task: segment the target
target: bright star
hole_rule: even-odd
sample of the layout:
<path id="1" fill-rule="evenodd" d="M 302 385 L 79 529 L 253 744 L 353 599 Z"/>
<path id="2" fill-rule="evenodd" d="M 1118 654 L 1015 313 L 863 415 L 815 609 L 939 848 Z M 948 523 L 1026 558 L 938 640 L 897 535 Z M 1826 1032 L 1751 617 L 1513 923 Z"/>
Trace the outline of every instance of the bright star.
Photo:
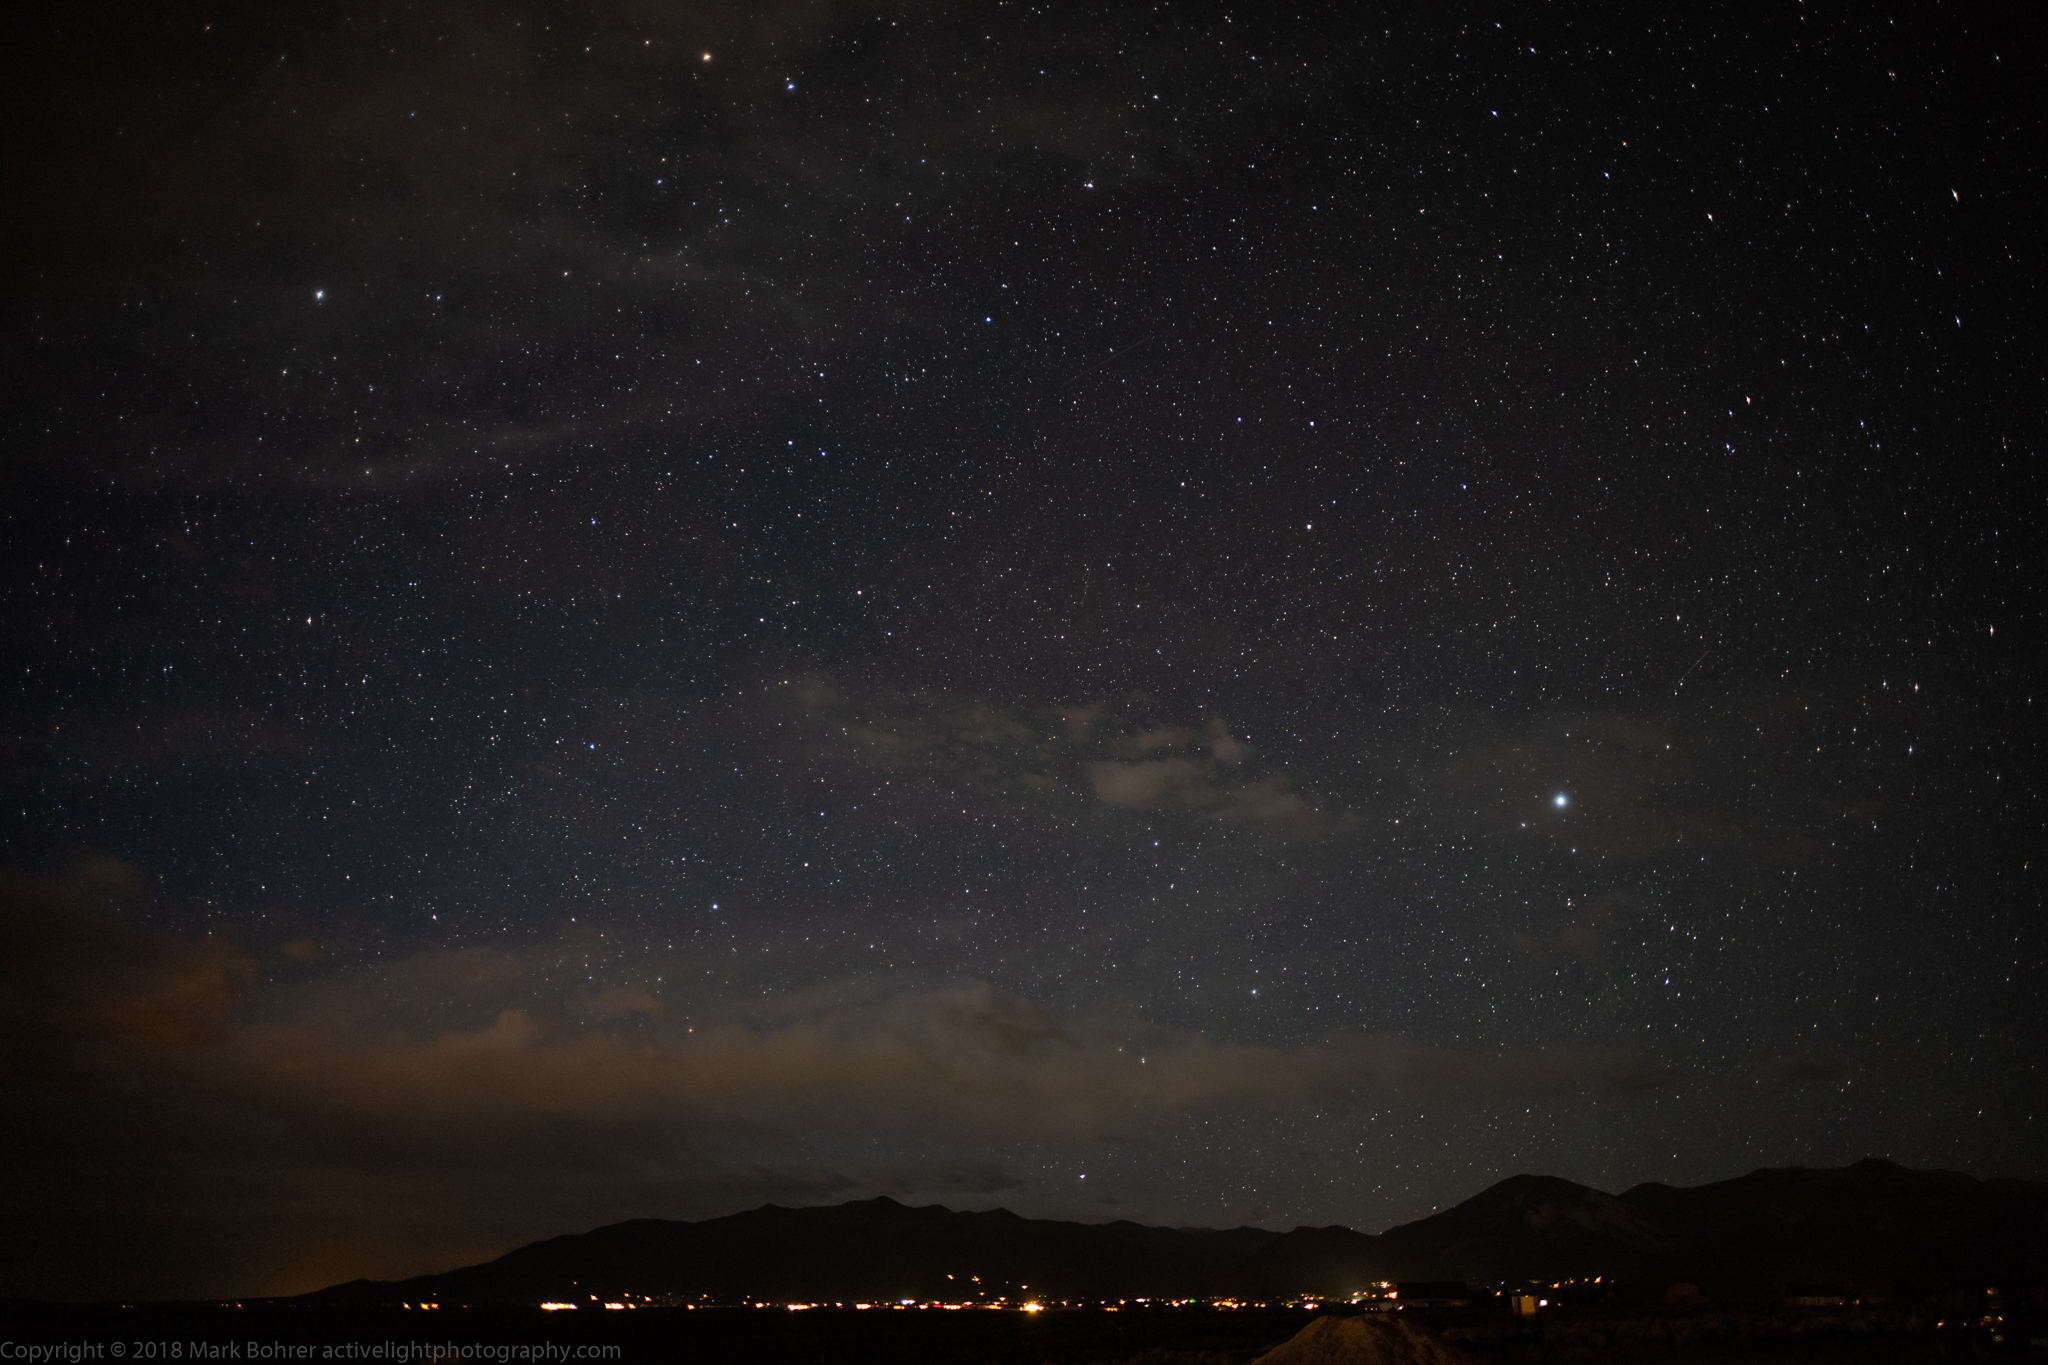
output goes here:
<path id="1" fill-rule="evenodd" d="M 1557 793 L 1554 798 L 1554 805 L 1561 808 L 1568 804 L 1567 798 L 1564 793 Z"/>

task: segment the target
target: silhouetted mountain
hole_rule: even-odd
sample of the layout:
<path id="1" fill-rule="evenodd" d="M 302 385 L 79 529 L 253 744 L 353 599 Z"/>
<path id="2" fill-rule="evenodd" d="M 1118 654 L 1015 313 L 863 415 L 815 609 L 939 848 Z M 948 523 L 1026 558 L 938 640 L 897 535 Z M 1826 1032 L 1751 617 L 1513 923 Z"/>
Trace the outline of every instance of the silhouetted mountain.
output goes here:
<path id="1" fill-rule="evenodd" d="M 1386 1278 L 1457 1277 L 1480 1283 L 1602 1278 L 1640 1287 L 1691 1281 L 1714 1297 L 1768 1297 L 1786 1283 L 1833 1283 L 1886 1295 L 1993 1276 L 2039 1282 L 2048 1277 L 2048 1185 L 1980 1179 L 1952 1172 L 1912 1171 L 1886 1161 L 1868 1160 L 1840 1170 L 1764 1169 L 1736 1179 L 1686 1189 L 1642 1184 L 1617 1197 L 1550 1177 L 1515 1176 L 1440 1214 L 1389 1230 L 1373 1241 L 1372 1258 L 1397 1272 Z"/>
<path id="2" fill-rule="evenodd" d="M 1384 1255 L 1380 1238 L 1335 1225 L 1322 1228 L 1297 1228 L 1254 1251 L 1239 1264 L 1229 1292 L 1245 1296 L 1290 1296 L 1306 1293 L 1346 1295 L 1377 1282 L 1397 1279 L 1402 1268 Z"/>
<path id="3" fill-rule="evenodd" d="M 1099 1225 L 1025 1219 L 1005 1210 L 963 1214 L 937 1206 L 911 1208 L 885 1197 L 824 1208 L 789 1209 L 773 1206 L 697 1223 L 638 1220 L 529 1245 L 484 1265 L 393 1283 L 358 1281 L 321 1292 L 321 1297 L 369 1301 L 514 1302 L 615 1300 L 627 1295 L 683 1300 L 806 1302 L 1114 1297 L 1222 1292 L 1230 1270 L 1250 1249 L 1281 1235 L 1258 1229 L 1215 1230 L 1153 1228 L 1127 1222 Z"/>
<path id="4" fill-rule="evenodd" d="M 1281 1239 L 1283 1235 L 1264 1229 L 1245 1227 L 1223 1230 L 1184 1227 L 1176 1228 L 1153 1227 L 1124 1220 L 1102 1225 L 1102 1230 L 1125 1242 L 1173 1260 L 1213 1267 L 1234 1265 L 1262 1247 Z"/>
<path id="5" fill-rule="evenodd" d="M 325 1301 L 483 1303 L 609 1300 L 831 1302 L 1349 1294 L 1376 1281 L 1441 1279 L 1490 1284 L 1594 1278 L 1639 1294 L 1688 1280 L 1715 1297 L 1762 1297 L 1790 1282 L 1849 1284 L 1870 1292 L 1922 1291 L 1988 1277 L 2048 1280 L 2048 1186 L 1863 1162 L 1844 1170 L 1769 1170 L 1688 1190 L 1646 1183 L 1618 1197 L 1556 1178 L 1517 1175 L 1442 1213 L 1371 1236 L 1340 1227 L 1218 1230 L 1029 1220 L 1003 1210 L 961 1214 L 938 1206 L 909 1208 L 885 1197 L 826 1208 L 765 1208 L 701 1222 L 638 1220 L 525 1246 L 491 1263 L 398 1282 L 355 1281 L 307 1296 Z"/>
<path id="6" fill-rule="evenodd" d="M 1422 1220 L 1390 1229 L 1378 1239 L 1380 1254 L 1401 1268 L 1404 1278 L 1462 1278 L 1475 1283 L 1624 1275 L 1670 1254 L 1674 1246 L 1662 1230 L 1648 1223 L 1624 1200 L 1560 1178 L 1524 1175 L 1508 1178 L 1459 1205 Z"/>
<path id="7" fill-rule="evenodd" d="M 1961 1173 L 1911 1170 L 1886 1161 L 1866 1160 L 1844 1169 L 1764 1169 L 1736 1179 L 1691 1189 L 1644 1183 L 1620 1196 L 1645 1222 L 1664 1230 L 1696 1282 L 1730 1296 L 1758 1294 L 1783 1283 L 1830 1282 L 1896 1292 L 2017 1276 L 2038 1284 L 2048 1277 L 2048 1185 L 2008 1180 L 1979 1180 Z"/>

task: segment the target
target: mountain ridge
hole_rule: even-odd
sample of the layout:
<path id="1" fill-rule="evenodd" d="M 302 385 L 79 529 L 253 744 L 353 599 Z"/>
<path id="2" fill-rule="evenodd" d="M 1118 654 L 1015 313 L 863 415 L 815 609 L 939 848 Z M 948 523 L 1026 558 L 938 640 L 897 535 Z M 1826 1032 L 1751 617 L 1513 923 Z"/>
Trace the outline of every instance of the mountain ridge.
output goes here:
<path id="1" fill-rule="evenodd" d="M 697 1222 L 641 1218 L 527 1244 L 492 1261 L 398 1281 L 351 1280 L 294 1301 L 494 1303 L 557 1301 L 741 1302 L 978 1301 L 1045 1299 L 1342 1296 L 1381 1281 L 1444 1279 L 1486 1284 L 1598 1280 L 1618 1293 L 1652 1294 L 1681 1281 L 1730 1299 L 1767 1297 L 1789 1283 L 1841 1283 L 1885 1297 L 1993 1275 L 2048 1279 L 2048 1184 L 1910 1169 L 1872 1158 L 1844 1168 L 1768 1168 L 1694 1188 L 1645 1181 L 1616 1196 L 1549 1175 L 1509 1176 L 1453 1207 L 1372 1235 L 1338 1225 L 1287 1231 L 1155 1227 L 1124 1220 L 1103 1224 L 1025 1218 L 1007 1209 L 958 1212 L 939 1205 L 909 1206 L 885 1196 L 830 1206 L 791 1208 L 773 1205 Z"/>

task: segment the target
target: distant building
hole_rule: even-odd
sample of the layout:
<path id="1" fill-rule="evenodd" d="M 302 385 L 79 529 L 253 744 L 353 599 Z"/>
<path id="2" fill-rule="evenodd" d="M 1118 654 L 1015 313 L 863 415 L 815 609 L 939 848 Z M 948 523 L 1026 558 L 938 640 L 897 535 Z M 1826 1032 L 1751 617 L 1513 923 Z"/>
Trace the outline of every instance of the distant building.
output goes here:
<path id="1" fill-rule="evenodd" d="M 1394 1298 L 1400 1307 L 1438 1307 L 1467 1306 L 1470 1301 L 1470 1292 L 1465 1282 L 1398 1282 L 1395 1287 Z"/>
<path id="2" fill-rule="evenodd" d="M 1785 1289 L 1784 1302 L 1790 1307 L 1822 1308 L 1847 1306 L 1854 1301 L 1853 1297 L 1843 1286 L 1823 1284 L 1788 1284 Z"/>
<path id="3" fill-rule="evenodd" d="M 1972 1323 L 1989 1323 L 2003 1319 L 2004 1297 L 1997 1287 L 1951 1289 L 1942 1295 L 1939 1304 L 1940 1316 L 1946 1321 Z"/>

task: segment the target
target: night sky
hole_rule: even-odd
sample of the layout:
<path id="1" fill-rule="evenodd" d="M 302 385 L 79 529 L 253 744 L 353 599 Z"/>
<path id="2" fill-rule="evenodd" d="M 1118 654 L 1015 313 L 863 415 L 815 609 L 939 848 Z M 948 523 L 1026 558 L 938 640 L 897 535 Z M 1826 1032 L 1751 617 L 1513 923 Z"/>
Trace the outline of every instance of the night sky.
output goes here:
<path id="1" fill-rule="evenodd" d="M 977 4 L 370 4 L 56 8 L 10 41 L 6 271 L 0 1015 L 1 1295 L 251 1295 L 445 1268 L 599 1223 L 875 1196 L 1097 1221 L 1386 1228 L 1527 1170 L 1617 1189 L 1864 1158 L 2047 1179 L 2039 636 L 2043 620 L 2043 65 L 2029 35 L 1953 9 Z"/>

